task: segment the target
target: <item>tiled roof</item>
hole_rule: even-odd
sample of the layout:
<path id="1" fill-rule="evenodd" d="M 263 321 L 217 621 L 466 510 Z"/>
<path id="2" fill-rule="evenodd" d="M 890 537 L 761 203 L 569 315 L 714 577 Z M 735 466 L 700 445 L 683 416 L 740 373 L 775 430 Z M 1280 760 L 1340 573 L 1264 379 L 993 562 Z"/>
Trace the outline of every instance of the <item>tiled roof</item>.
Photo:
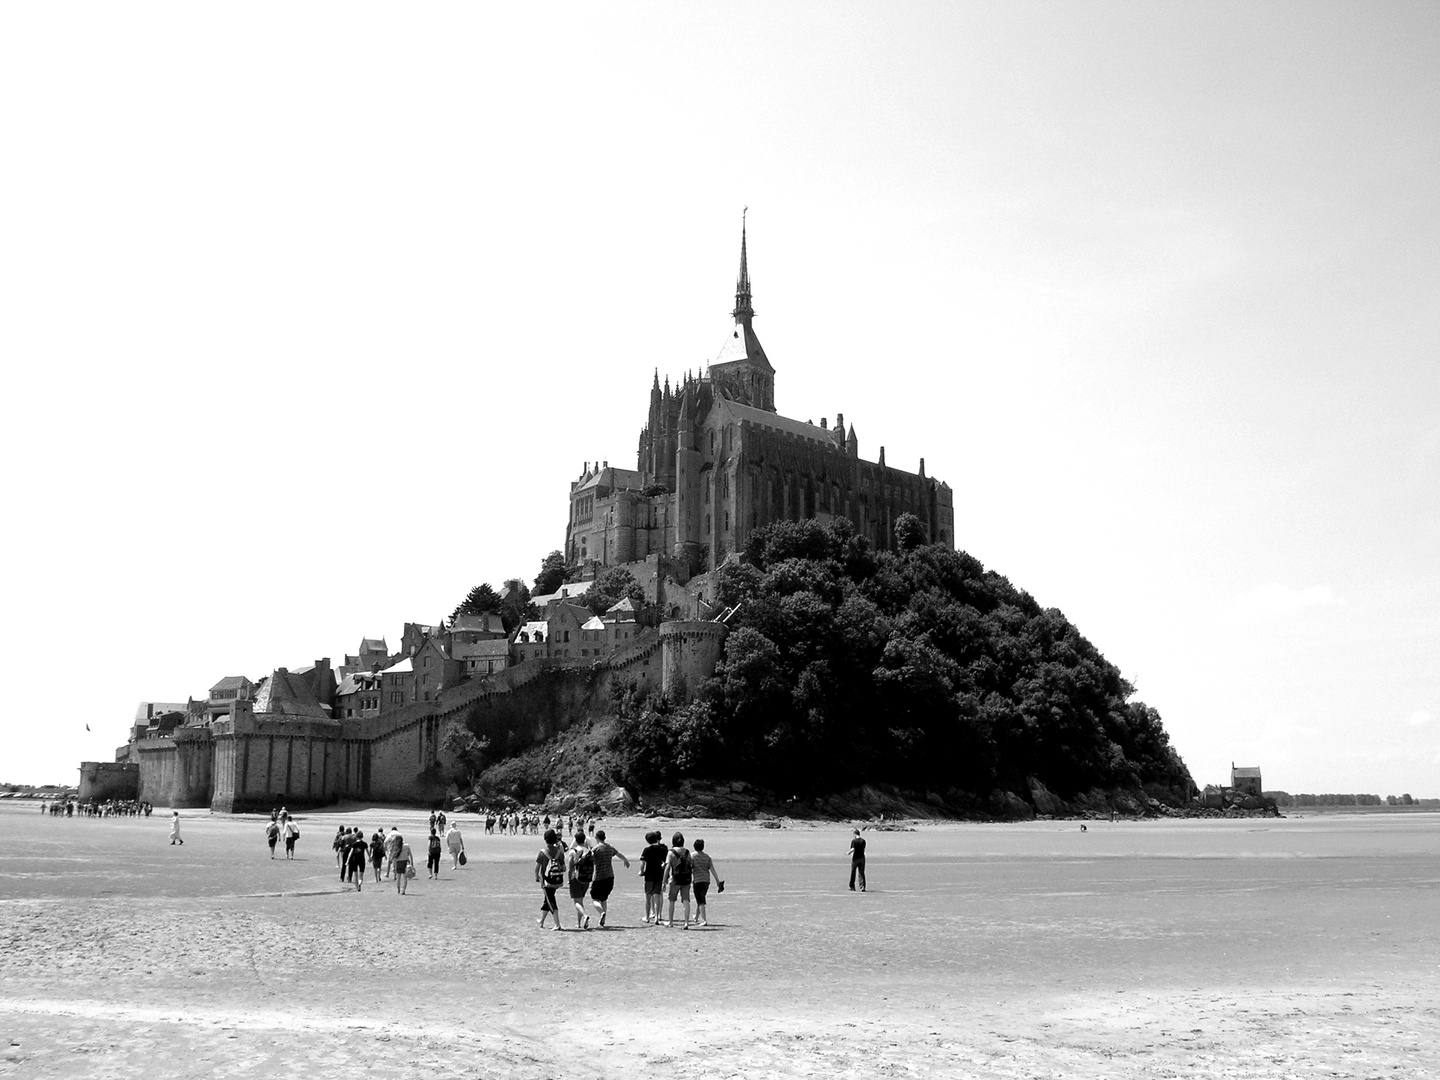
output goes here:
<path id="1" fill-rule="evenodd" d="M 467 649 L 466 657 L 489 657 L 504 656 L 508 654 L 510 643 L 504 638 L 479 642 Z"/>
<path id="2" fill-rule="evenodd" d="M 735 401 L 725 399 L 722 408 L 730 411 L 737 419 L 747 421 L 757 426 L 771 429 L 826 443 L 838 447 L 832 430 L 751 407 Z"/>
<path id="3" fill-rule="evenodd" d="M 311 691 L 307 681 L 282 669 L 277 669 L 269 678 L 265 679 L 256 696 L 254 708 L 255 713 L 301 717 L 328 717 L 329 713 L 320 704 Z"/>
<path id="4" fill-rule="evenodd" d="M 233 676 L 223 678 L 212 687 L 210 691 L 212 695 L 217 691 L 235 689 L 240 689 L 250 684 L 250 680 L 244 676 Z"/>
<path id="5" fill-rule="evenodd" d="M 479 614 L 458 616 L 449 627 L 451 633 L 477 632 L 496 633 L 503 633 L 503 621 L 498 613 L 488 612 Z"/>
<path id="6" fill-rule="evenodd" d="M 377 639 L 363 638 L 360 647 L 360 653 L 362 654 L 378 652 L 388 654 L 388 647 L 384 639 Z"/>
<path id="7" fill-rule="evenodd" d="M 731 334 L 725 341 L 715 359 L 711 361 L 712 366 L 749 359 L 764 366 L 765 369 L 773 370 L 754 332 L 736 323 L 731 329 Z"/>

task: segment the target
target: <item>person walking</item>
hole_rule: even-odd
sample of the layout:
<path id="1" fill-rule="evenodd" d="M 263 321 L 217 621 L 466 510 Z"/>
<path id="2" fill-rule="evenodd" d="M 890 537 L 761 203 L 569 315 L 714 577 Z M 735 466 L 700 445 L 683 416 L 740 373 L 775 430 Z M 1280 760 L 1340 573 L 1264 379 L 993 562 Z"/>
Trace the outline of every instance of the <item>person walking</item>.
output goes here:
<path id="1" fill-rule="evenodd" d="M 594 877 L 590 892 L 592 904 L 599 913 L 598 927 L 605 927 L 608 913 L 608 899 L 613 890 L 616 879 L 612 860 L 618 857 L 628 870 L 630 862 L 619 850 L 607 842 L 605 830 L 601 829 L 595 833 L 596 843 L 592 849 L 594 864 Z"/>
<path id="2" fill-rule="evenodd" d="M 352 832 L 346 849 L 347 869 L 347 877 L 355 884 L 357 892 L 363 890 L 363 882 L 365 877 L 366 857 L 368 852 L 367 845 L 361 830 L 357 827 Z"/>
<path id="3" fill-rule="evenodd" d="M 647 844 L 640 857 L 642 877 L 644 884 L 646 911 L 645 924 L 660 925 L 664 892 L 663 886 L 669 850 L 661 843 L 661 832 L 653 830 L 645 835 Z"/>
<path id="4" fill-rule="evenodd" d="M 407 891 L 409 873 L 414 857 L 410 847 L 396 831 L 392 836 L 399 838 L 399 844 L 393 862 L 393 866 L 398 894 L 405 895 Z"/>
<path id="5" fill-rule="evenodd" d="M 859 829 L 855 827 L 850 845 L 851 866 L 849 882 L 849 891 L 855 891 L 857 875 L 859 880 L 859 891 L 866 892 L 866 876 L 865 872 L 866 860 L 865 852 L 866 846 L 866 840 L 862 837 Z"/>
<path id="6" fill-rule="evenodd" d="M 384 830 L 377 830 L 371 837 L 369 848 L 371 863 L 375 882 L 380 883 L 382 879 L 382 868 L 386 858 Z"/>
<path id="7" fill-rule="evenodd" d="M 695 902 L 695 926 L 708 926 L 706 907 L 708 892 L 712 879 L 723 887 L 713 858 L 705 852 L 705 841 L 698 837 L 694 842 L 694 851 L 691 857 L 693 873 L 693 887 Z"/>
<path id="8" fill-rule="evenodd" d="M 275 859 L 275 852 L 280 833 L 280 828 L 275 818 L 273 817 L 266 827 L 265 831 L 271 859 Z"/>
<path id="9" fill-rule="evenodd" d="M 584 908 L 584 902 L 594 877 L 595 867 L 594 854 L 588 846 L 583 829 L 577 829 L 574 834 L 574 845 L 567 854 L 567 865 L 570 895 L 576 911 L 576 929 L 588 930 L 590 919 Z"/>
<path id="10" fill-rule="evenodd" d="M 395 861 L 404 842 L 403 837 L 398 831 L 398 827 L 393 826 L 385 840 L 386 866 L 386 874 L 387 878 L 394 873 L 394 867 Z"/>
<path id="11" fill-rule="evenodd" d="M 445 840 L 452 859 L 452 870 L 458 870 L 460 857 L 464 850 L 463 838 L 457 824 L 451 822 L 445 836 Z"/>
<path id="12" fill-rule="evenodd" d="M 282 809 L 282 817 L 284 821 L 282 832 L 287 860 L 293 859 L 295 843 L 298 838 L 300 831 L 293 818 L 286 816 Z"/>
<path id="13" fill-rule="evenodd" d="M 172 810 L 172 814 L 171 827 L 169 837 L 171 845 L 179 844 L 183 845 L 184 841 L 180 835 L 180 818 L 177 810 Z"/>
<path id="14" fill-rule="evenodd" d="M 668 887 L 669 909 L 668 918 L 663 925 L 668 927 L 673 926 L 676 900 L 683 899 L 683 909 L 684 921 L 681 928 L 688 930 L 690 922 L 691 888 L 693 877 L 693 865 L 691 853 L 684 845 L 683 834 L 677 831 L 672 838 L 671 847 L 666 864 L 666 879 Z"/>
<path id="15" fill-rule="evenodd" d="M 546 829 L 544 836 L 545 846 L 537 855 L 535 865 L 535 880 L 542 888 L 542 912 L 538 925 L 544 930 L 548 916 L 553 913 L 555 922 L 553 930 L 562 930 L 555 891 L 565 882 L 564 851 L 554 830 Z"/>
<path id="16" fill-rule="evenodd" d="M 442 847 L 441 840 L 435 829 L 431 828 L 427 842 L 427 879 L 438 880 Z"/>

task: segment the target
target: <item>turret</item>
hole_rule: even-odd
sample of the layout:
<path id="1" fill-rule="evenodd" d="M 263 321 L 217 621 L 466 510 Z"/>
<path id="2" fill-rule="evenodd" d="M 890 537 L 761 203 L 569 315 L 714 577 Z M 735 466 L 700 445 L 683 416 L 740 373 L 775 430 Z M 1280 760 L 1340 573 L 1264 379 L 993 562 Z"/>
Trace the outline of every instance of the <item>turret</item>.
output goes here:
<path id="1" fill-rule="evenodd" d="M 702 503 L 700 484 L 701 452 L 697 449 L 692 412 L 695 400 L 688 385 L 680 395 L 678 444 L 675 456 L 676 527 L 675 557 L 686 561 L 693 570 L 698 570 L 703 560 L 703 548 L 701 542 L 701 525 Z"/>

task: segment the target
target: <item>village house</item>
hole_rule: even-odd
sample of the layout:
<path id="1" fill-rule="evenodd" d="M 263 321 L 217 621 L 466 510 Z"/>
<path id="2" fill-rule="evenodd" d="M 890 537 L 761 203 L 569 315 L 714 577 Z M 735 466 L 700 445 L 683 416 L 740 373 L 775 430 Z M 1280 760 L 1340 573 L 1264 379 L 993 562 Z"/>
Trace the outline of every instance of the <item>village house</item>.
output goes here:
<path id="1" fill-rule="evenodd" d="M 340 678 L 358 672 L 369 672 L 386 666 L 391 660 L 385 639 L 362 638 L 358 654 L 354 655 L 345 655 L 344 662 L 339 669 Z"/>

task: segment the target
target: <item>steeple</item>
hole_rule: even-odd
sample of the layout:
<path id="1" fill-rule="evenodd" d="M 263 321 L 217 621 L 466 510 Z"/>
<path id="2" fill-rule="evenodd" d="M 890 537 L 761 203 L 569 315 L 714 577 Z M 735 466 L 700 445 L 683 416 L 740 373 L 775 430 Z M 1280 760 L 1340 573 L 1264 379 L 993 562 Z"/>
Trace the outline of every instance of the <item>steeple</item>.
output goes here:
<path id="1" fill-rule="evenodd" d="M 748 213 L 748 206 L 742 212 L 742 242 L 739 271 L 736 288 L 736 304 L 732 314 L 738 324 L 749 330 L 754 316 L 751 297 L 751 289 L 748 272 L 746 225 L 746 217 Z"/>

